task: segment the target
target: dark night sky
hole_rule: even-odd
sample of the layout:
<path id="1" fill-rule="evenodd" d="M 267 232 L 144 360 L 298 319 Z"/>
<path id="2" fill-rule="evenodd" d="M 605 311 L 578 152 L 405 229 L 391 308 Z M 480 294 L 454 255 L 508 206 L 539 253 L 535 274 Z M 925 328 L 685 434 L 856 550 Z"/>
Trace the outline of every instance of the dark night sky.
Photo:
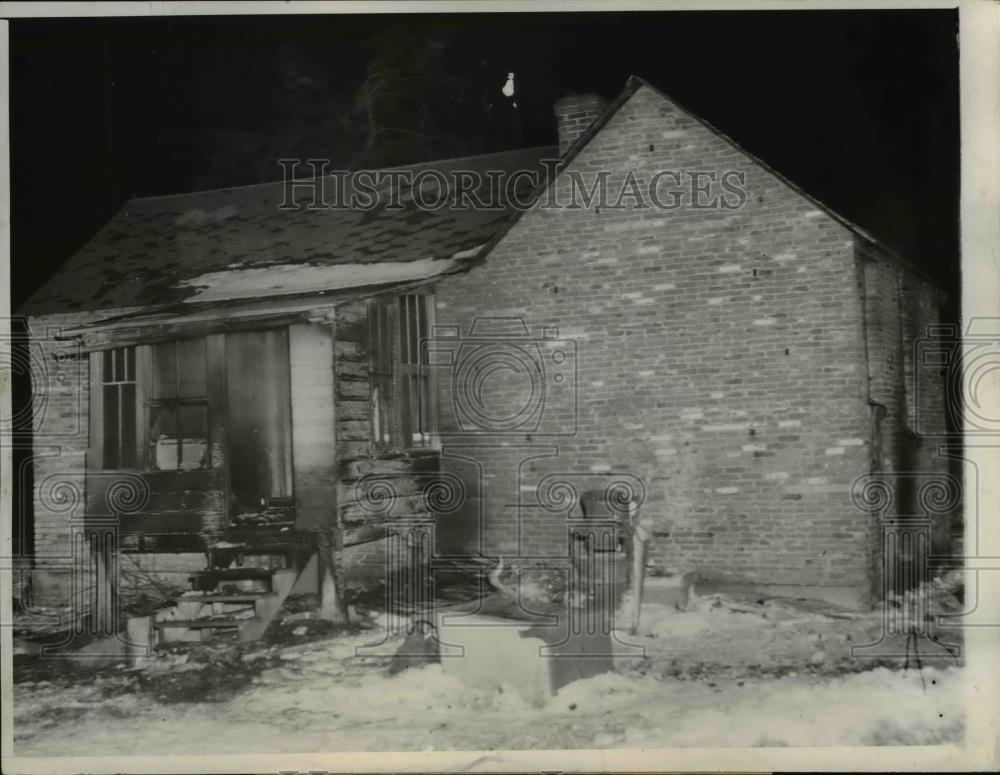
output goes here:
<path id="1" fill-rule="evenodd" d="M 381 107 L 384 120 L 405 130 L 388 136 L 364 158 L 367 163 L 400 163 L 554 142 L 551 102 L 566 91 L 597 91 L 614 97 L 630 74 L 640 75 L 698 113 L 821 200 L 950 283 L 957 283 L 958 175 L 959 166 L 957 12 L 937 11 L 470 15 L 443 17 L 331 16 L 49 20 L 15 20 L 11 23 L 13 240 L 12 288 L 14 307 L 100 227 L 129 196 L 169 193 L 279 179 L 278 156 L 313 155 L 337 159 L 354 140 L 342 123 L 365 76 L 376 66 L 407 85 Z M 517 72 L 522 130 L 490 108 L 509 69 Z"/>

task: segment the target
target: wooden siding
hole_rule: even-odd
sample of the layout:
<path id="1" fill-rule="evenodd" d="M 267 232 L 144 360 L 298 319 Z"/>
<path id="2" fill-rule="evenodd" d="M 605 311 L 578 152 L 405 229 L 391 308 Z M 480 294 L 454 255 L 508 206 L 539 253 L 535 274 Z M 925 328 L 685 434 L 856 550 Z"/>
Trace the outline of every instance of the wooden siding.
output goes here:
<path id="1" fill-rule="evenodd" d="M 369 368 L 370 360 L 367 300 L 338 305 L 336 316 L 336 351 L 337 445 L 339 464 L 339 512 L 344 532 L 343 543 L 345 547 L 358 546 L 383 539 L 398 521 L 422 520 L 431 518 L 423 496 L 424 478 L 437 470 L 437 455 L 424 453 L 412 456 L 400 451 L 378 451 L 372 438 Z"/>

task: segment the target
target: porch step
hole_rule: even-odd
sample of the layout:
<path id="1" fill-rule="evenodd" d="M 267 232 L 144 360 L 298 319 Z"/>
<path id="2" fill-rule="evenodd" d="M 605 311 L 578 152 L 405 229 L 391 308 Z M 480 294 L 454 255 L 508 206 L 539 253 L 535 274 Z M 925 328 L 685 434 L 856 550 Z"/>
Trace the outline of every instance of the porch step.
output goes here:
<path id="1" fill-rule="evenodd" d="M 243 558 L 268 558 L 268 564 L 279 564 L 285 567 L 303 564 L 316 549 L 317 539 L 315 534 L 295 531 L 276 531 L 272 529 L 236 529 L 227 531 L 208 547 L 210 568 L 226 568 L 236 562 L 243 563 Z"/>
<path id="2" fill-rule="evenodd" d="M 241 641 L 253 641 L 263 636 L 288 596 L 297 588 L 300 593 L 319 594 L 319 555 L 314 551 L 306 563 L 299 567 L 266 568 L 251 566 L 216 568 L 197 571 L 190 576 L 191 590 L 174 599 L 173 607 L 159 611 L 154 626 L 157 633 L 157 647 L 183 643 L 196 643 L 217 637 L 235 636 Z M 252 582 L 255 589 L 235 589 L 230 586 L 240 582 Z"/>
<path id="3" fill-rule="evenodd" d="M 177 619 L 173 620 L 166 619 L 154 622 L 154 627 L 158 629 L 176 628 L 189 629 L 237 629 L 249 619 L 247 618 L 219 617 L 205 617 L 193 619 L 181 620 Z"/>
<path id="4" fill-rule="evenodd" d="M 270 584 L 277 569 L 253 567 L 232 567 L 228 568 L 219 568 L 195 572 L 189 579 L 193 590 L 198 591 L 210 591 L 216 588 L 220 583 L 240 581 L 264 581 Z"/>
<path id="5" fill-rule="evenodd" d="M 270 558 L 269 563 L 280 562 L 286 567 L 307 557 L 311 550 L 306 545 L 295 543 L 273 543 L 259 544 L 240 546 L 210 547 L 209 551 L 211 568 L 224 568 L 231 567 L 234 562 L 242 561 L 240 558 L 263 557 Z"/>
<path id="6" fill-rule="evenodd" d="M 243 602 L 252 603 L 267 597 L 273 593 L 267 592 L 257 592 L 250 591 L 241 593 L 212 593 L 201 595 L 182 596 L 179 600 L 182 602 L 215 603 L 239 603 Z"/>
<path id="7" fill-rule="evenodd" d="M 212 577 L 221 580 L 233 580 L 270 578 L 275 569 L 248 566 L 246 567 L 233 567 L 200 571 L 196 571 L 191 578 L 205 578 Z"/>
<path id="8" fill-rule="evenodd" d="M 317 534 L 313 532 L 290 529 L 278 529 L 262 527 L 230 527 L 218 536 L 217 542 L 226 543 L 265 543 L 270 541 L 282 543 L 289 543 L 315 545 L 317 541 Z"/>
<path id="9" fill-rule="evenodd" d="M 214 546 L 210 547 L 210 551 L 220 553 L 251 555 L 279 555 L 287 553 L 300 553 L 313 550 L 311 546 L 301 542 L 272 540 L 274 541 L 257 541 L 233 545 Z"/>

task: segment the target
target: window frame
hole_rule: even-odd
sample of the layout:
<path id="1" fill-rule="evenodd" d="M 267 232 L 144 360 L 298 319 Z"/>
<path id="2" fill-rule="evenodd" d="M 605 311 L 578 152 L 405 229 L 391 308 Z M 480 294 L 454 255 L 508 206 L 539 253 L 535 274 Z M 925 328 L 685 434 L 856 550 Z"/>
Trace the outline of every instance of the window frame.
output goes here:
<path id="1" fill-rule="evenodd" d="M 141 462 L 143 471 L 158 473 L 183 473 L 192 471 L 212 469 L 212 426 L 213 420 L 212 389 L 209 383 L 211 370 L 209 365 L 210 351 L 208 336 L 177 337 L 177 338 L 142 346 L 144 366 L 143 373 L 145 377 L 142 437 L 145 441 Z M 152 441 L 149 435 L 154 409 L 167 409 L 175 412 L 178 427 L 177 440 L 177 452 L 178 468 L 153 468 L 151 456 Z M 192 406 L 203 407 L 205 412 L 205 465 L 187 469 L 180 467 L 183 460 L 183 441 L 185 437 L 181 425 L 181 409 Z M 182 369 L 178 350 L 182 341 L 201 341 L 204 360 L 204 371 L 205 387 L 203 396 L 185 397 L 181 395 Z M 154 348 L 171 344 L 175 349 L 174 371 L 176 396 L 172 397 L 153 397 L 154 370 L 153 366 Z"/>
<path id="2" fill-rule="evenodd" d="M 90 373 L 88 469 L 96 471 L 118 471 L 148 474 L 177 474 L 215 469 L 212 459 L 212 432 L 215 415 L 219 408 L 215 399 L 216 388 L 211 384 L 213 370 L 211 362 L 213 350 L 209 335 L 179 336 L 161 341 L 143 343 L 123 344 L 92 351 L 90 355 Z M 196 469 L 159 469 L 151 466 L 149 428 L 152 407 L 196 405 L 205 406 L 206 418 L 207 465 Z M 105 435 L 104 364 L 110 353 L 125 349 L 133 350 L 135 388 L 135 467 L 108 467 L 105 458 Z M 163 344 L 174 344 L 185 339 L 199 339 L 204 342 L 206 383 L 205 396 L 194 399 L 150 399 L 152 374 L 152 347 Z"/>
<path id="3" fill-rule="evenodd" d="M 142 362 L 141 345 L 122 345 L 90 353 L 90 384 L 89 455 L 94 462 L 89 468 L 105 471 L 143 471 L 144 455 L 145 422 L 144 417 L 145 381 L 142 374 Z M 107 466 L 105 444 L 106 440 L 105 425 L 105 388 L 112 384 L 121 384 L 116 381 L 110 383 L 106 382 L 104 377 L 107 358 L 112 357 L 118 351 L 131 351 L 132 357 L 134 393 L 134 425 L 135 467 Z"/>
<path id="4" fill-rule="evenodd" d="M 436 371 L 428 366 L 427 341 L 435 328 L 433 292 L 417 290 L 409 293 L 377 296 L 369 299 L 368 309 L 369 331 L 369 403 L 372 446 L 380 452 L 403 452 L 411 454 L 433 453 L 440 450 Z M 414 444 L 414 427 L 405 427 L 403 406 L 404 379 L 423 386 L 426 393 L 426 428 L 418 430 L 425 438 L 424 443 Z M 405 298 L 422 298 L 423 304 L 416 305 L 418 326 L 422 312 L 424 335 L 417 338 L 417 362 L 404 360 L 404 355 L 411 356 L 407 325 L 401 312 L 406 306 Z M 388 415 L 389 441 L 377 436 L 382 417 L 376 417 L 376 391 L 387 384 L 391 387 L 391 395 L 388 401 Z M 410 397 L 411 411 L 415 405 L 419 414 L 422 404 L 418 393 L 416 400 Z M 378 328 L 381 323 L 387 323 L 390 329 L 388 335 Z M 386 349 L 378 344 L 389 342 L 391 352 L 386 356 Z M 386 359 L 391 367 L 391 374 L 384 369 Z"/>

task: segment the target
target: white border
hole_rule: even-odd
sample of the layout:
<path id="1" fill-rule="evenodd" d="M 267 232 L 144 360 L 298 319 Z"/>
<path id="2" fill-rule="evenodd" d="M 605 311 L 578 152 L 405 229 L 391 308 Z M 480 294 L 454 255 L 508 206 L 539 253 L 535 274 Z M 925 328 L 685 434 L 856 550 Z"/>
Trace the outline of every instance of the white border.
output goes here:
<path id="1" fill-rule="evenodd" d="M 796 10 L 849 9 L 854 8 L 899 10 L 908 9 L 956 8 L 962 0 L 875 0 L 869 2 L 851 2 L 847 0 L 318 0 L 314 2 L 262 0 L 244 0 L 240 2 L 215 2 L 211 0 L 177 0 L 170 2 L 154 2 L 0 2 L 0 15 L 7 18 L 57 16 L 73 17 L 110 16 L 246 15 L 452 13 L 531 13 L 581 11 L 655 11 Z"/>

